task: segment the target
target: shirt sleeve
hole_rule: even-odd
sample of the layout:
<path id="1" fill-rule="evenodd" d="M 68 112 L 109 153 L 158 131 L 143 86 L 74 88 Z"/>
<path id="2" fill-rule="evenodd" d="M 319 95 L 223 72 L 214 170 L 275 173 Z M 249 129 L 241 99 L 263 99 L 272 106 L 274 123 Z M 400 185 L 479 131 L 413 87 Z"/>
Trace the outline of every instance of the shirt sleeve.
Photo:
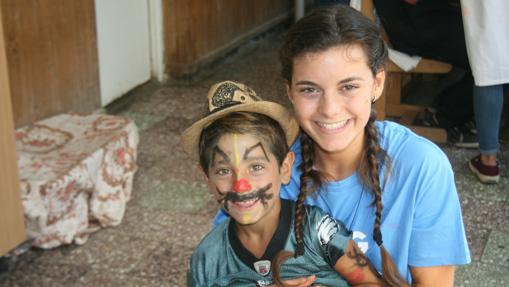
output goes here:
<path id="1" fill-rule="evenodd" d="M 310 233 L 313 234 L 317 241 L 322 254 L 331 267 L 333 268 L 342 255 L 343 256 L 349 241 L 352 237 L 352 233 L 346 228 L 342 222 L 334 219 L 329 215 L 321 211 L 320 209 L 313 207 L 311 211 L 307 214 L 312 214 L 311 218 L 314 224 L 307 225 L 311 227 Z"/>
<path id="2" fill-rule="evenodd" d="M 204 286 L 204 285 L 200 283 L 200 278 L 202 278 L 203 277 L 205 273 L 202 266 L 203 265 L 204 257 L 197 254 L 196 250 L 192 253 L 190 265 L 189 268 L 187 272 L 187 286 L 190 287 L 200 286 Z M 199 278 L 195 277 L 198 275 L 198 276 L 203 276 Z"/>
<path id="3" fill-rule="evenodd" d="M 459 200 L 455 184 L 453 172 L 447 157 L 440 151 L 428 154 L 422 164 L 420 174 L 421 181 L 418 181 L 415 203 L 414 219 L 410 241 L 409 265 L 418 267 L 444 265 L 466 264 L 470 262 L 470 256 L 466 239 Z"/>
<path id="4" fill-rule="evenodd" d="M 190 268 L 187 272 L 187 287 L 193 287 L 198 285 L 196 284 L 191 270 Z"/>

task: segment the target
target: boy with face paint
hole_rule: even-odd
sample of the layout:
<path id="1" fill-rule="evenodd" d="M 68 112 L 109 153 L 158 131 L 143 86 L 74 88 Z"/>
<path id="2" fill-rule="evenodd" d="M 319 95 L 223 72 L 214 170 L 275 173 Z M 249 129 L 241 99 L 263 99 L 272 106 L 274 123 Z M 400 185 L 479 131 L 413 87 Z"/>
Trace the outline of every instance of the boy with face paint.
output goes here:
<path id="1" fill-rule="evenodd" d="M 208 114 L 188 128 L 182 135 L 182 147 L 193 159 L 199 161 L 205 174 L 209 192 L 213 195 L 221 208 L 231 216 L 208 233 L 193 253 L 188 278 L 188 286 L 268 286 L 288 284 L 295 286 L 308 286 L 312 284 L 335 286 L 364 285 L 383 286 L 384 281 L 372 267 L 357 246 L 351 239 L 351 234 L 342 223 L 336 221 L 316 207 L 305 206 L 304 223 L 299 225 L 304 232 L 293 233 L 295 202 L 279 198 L 280 186 L 289 182 L 294 155 L 289 149 L 299 130 L 297 123 L 282 105 L 261 100 L 248 86 L 233 82 L 222 82 L 213 86 L 208 95 Z M 301 252 L 295 252 L 296 242 L 295 234 L 303 234 L 304 248 Z M 276 258 L 286 263 L 272 262 Z"/>

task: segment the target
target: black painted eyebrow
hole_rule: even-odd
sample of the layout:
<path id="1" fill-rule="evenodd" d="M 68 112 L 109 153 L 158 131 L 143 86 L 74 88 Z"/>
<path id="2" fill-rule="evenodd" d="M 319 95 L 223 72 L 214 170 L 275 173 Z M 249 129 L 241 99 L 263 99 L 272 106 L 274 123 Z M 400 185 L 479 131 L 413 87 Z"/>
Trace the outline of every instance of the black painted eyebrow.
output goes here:
<path id="1" fill-rule="evenodd" d="M 213 148 L 212 163 L 213 165 L 215 161 L 216 154 L 218 154 L 223 157 L 223 161 L 230 164 L 231 160 L 227 154 L 216 146 Z"/>
<path id="2" fill-rule="evenodd" d="M 270 161 L 266 152 L 261 142 L 258 142 L 258 143 L 249 148 L 247 148 L 244 154 L 243 158 L 245 161 L 248 157 L 249 153 L 258 147 L 260 147 L 262 150 L 267 161 L 270 162 Z"/>

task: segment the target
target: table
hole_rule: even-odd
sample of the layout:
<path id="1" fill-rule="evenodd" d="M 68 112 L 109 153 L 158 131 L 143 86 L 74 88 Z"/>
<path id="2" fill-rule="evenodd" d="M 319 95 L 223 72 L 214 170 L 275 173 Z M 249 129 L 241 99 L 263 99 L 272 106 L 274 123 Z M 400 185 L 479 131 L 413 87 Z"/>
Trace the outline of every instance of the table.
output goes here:
<path id="1" fill-rule="evenodd" d="M 103 114 L 92 114 L 84 115 L 68 113 L 55 116 L 16 130 L 16 144 L 21 190 L 27 233 L 33 247 L 51 248 L 70 243 L 83 244 L 87 241 L 89 235 L 103 227 L 114 226 L 120 224 L 132 190 L 133 177 L 137 169 L 136 160 L 139 138 L 137 128 L 134 122 L 128 118 Z"/>

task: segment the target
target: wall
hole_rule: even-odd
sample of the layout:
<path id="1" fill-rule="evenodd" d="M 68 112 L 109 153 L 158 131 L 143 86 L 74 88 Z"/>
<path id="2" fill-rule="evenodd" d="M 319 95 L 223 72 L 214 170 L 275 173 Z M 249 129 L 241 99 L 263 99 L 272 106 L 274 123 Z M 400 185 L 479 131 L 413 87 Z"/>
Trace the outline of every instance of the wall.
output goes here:
<path id="1" fill-rule="evenodd" d="M 1 7 L 0 5 L 0 164 L 0 248 L 0 257 L 9 251 L 25 240 L 24 219 L 23 212 L 19 190 L 20 190 L 18 177 L 16 157 L 13 119 L 11 110 L 10 91 L 3 33 Z"/>
<path id="2" fill-rule="evenodd" d="M 294 0 L 212 0 L 205 1 L 199 0 L 166 0 L 163 4 L 166 68 L 169 75 L 182 75 L 194 73 L 201 66 L 237 47 L 242 42 L 270 28 L 293 15 L 293 6 Z"/>
<path id="3" fill-rule="evenodd" d="M 91 112 L 107 104 L 153 76 L 163 81 L 167 72 L 171 75 L 183 75 L 196 72 L 200 67 L 227 53 L 245 41 L 267 30 L 292 16 L 294 0 L 98 0 L 1 0 L 8 66 L 15 126 L 19 127 L 56 114 L 69 111 L 82 112 Z"/>
<path id="4" fill-rule="evenodd" d="M 77 1 L 61 0 L 1 0 L 9 76 L 15 125 L 19 127 L 43 118 L 66 111 L 87 112 L 100 108 L 99 80 L 95 21 L 94 0 L 81 0 Z"/>
<path id="5" fill-rule="evenodd" d="M 102 107 L 118 98 L 133 88 L 149 80 L 151 76 L 151 70 L 149 36 L 149 25 L 148 0 L 96 0 L 95 4 L 96 10 L 98 51 L 99 57 L 101 103 Z"/>

